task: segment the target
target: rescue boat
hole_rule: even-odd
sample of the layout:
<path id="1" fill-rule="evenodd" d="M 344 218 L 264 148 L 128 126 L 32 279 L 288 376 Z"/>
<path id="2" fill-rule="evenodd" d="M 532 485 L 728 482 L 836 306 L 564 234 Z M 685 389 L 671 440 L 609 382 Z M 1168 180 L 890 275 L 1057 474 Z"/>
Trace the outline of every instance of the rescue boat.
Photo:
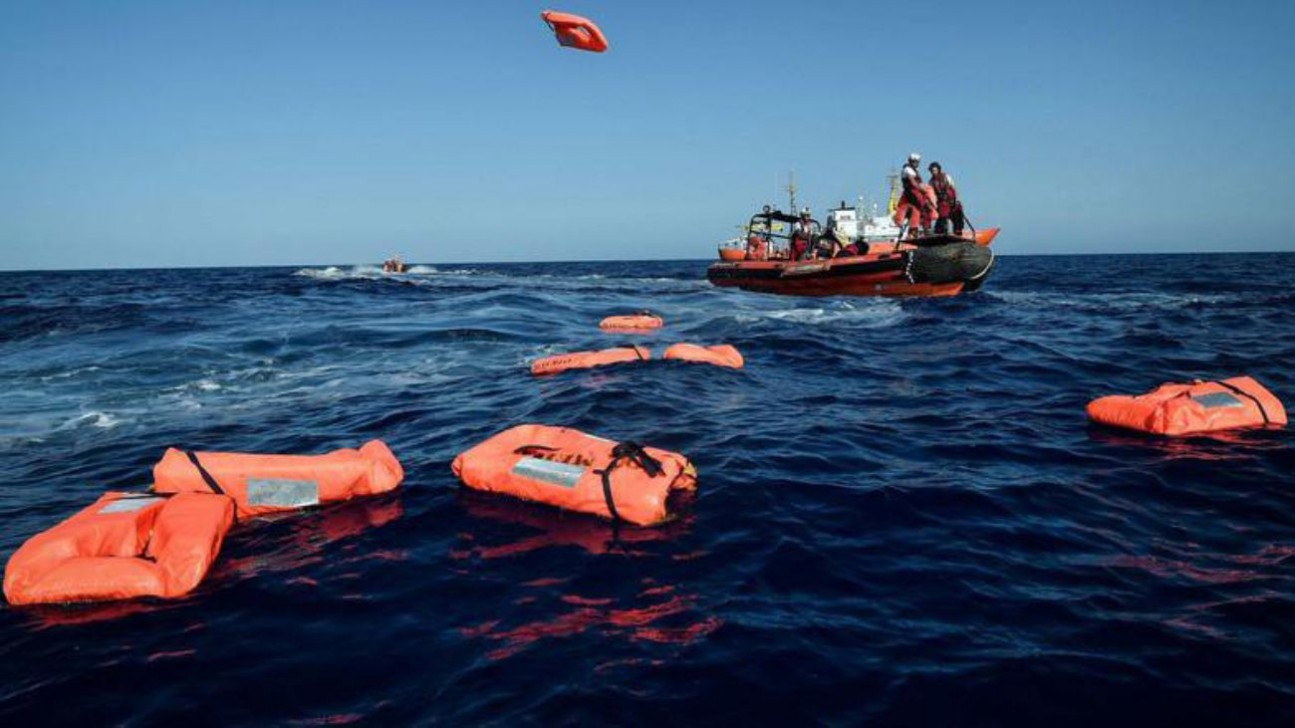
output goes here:
<path id="1" fill-rule="evenodd" d="M 899 241 L 872 241 L 852 236 L 841 220 L 833 220 L 834 238 L 815 234 L 816 242 L 826 241 L 824 248 L 838 247 L 835 257 L 789 260 L 790 226 L 798 220 L 795 216 L 768 210 L 753 216 L 743 261 L 722 260 L 709 266 L 706 277 L 713 285 L 766 293 L 815 296 L 840 295 L 873 296 L 950 296 L 979 289 L 994 264 L 994 256 L 989 246 L 999 229 L 992 228 L 961 235 L 931 235 Z M 810 219 L 812 229 L 820 230 L 818 222 Z"/>

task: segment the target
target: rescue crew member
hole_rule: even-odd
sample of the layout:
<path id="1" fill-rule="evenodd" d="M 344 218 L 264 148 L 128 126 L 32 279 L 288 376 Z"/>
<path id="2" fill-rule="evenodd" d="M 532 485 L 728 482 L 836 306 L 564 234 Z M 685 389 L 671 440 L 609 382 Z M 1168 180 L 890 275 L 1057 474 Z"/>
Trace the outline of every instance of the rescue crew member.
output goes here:
<path id="1" fill-rule="evenodd" d="M 952 178 L 944 172 L 939 162 L 932 162 L 928 167 L 930 174 L 930 183 L 936 194 L 937 200 L 937 217 L 934 230 L 936 234 L 947 234 L 951 222 L 953 234 L 960 237 L 963 232 L 965 221 L 962 205 L 957 196 L 957 191 Z"/>
<path id="2" fill-rule="evenodd" d="M 799 220 L 793 226 L 791 241 L 790 261 L 794 262 L 801 259 L 807 251 L 813 238 L 813 228 L 809 208 L 805 208 L 801 211 Z"/>
<path id="3" fill-rule="evenodd" d="M 921 157 L 919 153 L 914 152 L 909 155 L 907 162 L 902 168 L 901 177 L 903 192 L 901 197 L 900 206 L 907 204 L 913 210 L 919 211 L 919 224 L 922 234 L 926 234 L 929 230 L 930 222 L 934 211 L 930 209 L 930 201 L 923 193 L 921 189 L 922 181 L 920 174 L 920 163 Z"/>

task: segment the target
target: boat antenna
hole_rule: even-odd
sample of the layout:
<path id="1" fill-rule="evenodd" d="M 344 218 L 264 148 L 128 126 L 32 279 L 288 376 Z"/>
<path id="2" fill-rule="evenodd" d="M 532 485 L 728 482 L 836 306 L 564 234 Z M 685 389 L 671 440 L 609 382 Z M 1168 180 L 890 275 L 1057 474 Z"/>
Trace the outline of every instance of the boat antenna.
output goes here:
<path id="1" fill-rule="evenodd" d="M 897 207 L 900 198 L 899 181 L 899 176 L 897 172 L 892 169 L 886 178 L 889 184 L 887 215 L 893 215 Z"/>
<path id="2" fill-rule="evenodd" d="M 797 209 L 796 198 L 796 189 L 794 171 L 789 171 L 789 180 L 786 189 L 789 195 L 789 214 L 796 214 Z"/>

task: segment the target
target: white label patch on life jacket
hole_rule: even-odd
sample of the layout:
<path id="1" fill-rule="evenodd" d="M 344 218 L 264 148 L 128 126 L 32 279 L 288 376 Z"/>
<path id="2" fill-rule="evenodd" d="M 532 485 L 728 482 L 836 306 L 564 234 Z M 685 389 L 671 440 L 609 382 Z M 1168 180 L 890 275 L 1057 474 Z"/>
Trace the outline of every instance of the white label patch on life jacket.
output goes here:
<path id="1" fill-rule="evenodd" d="M 166 500 L 164 497 L 144 496 L 142 497 L 126 497 L 111 502 L 104 506 L 98 513 L 102 514 L 123 513 L 141 510 Z"/>
<path id="2" fill-rule="evenodd" d="M 318 485 L 315 481 L 265 478 L 249 478 L 247 482 L 247 501 L 249 506 L 266 506 L 284 508 L 296 508 L 319 505 Z"/>
<path id="3" fill-rule="evenodd" d="M 1229 408 L 1239 408 L 1244 407 L 1244 403 L 1236 397 L 1229 393 L 1223 392 L 1215 392 L 1198 395 L 1192 395 L 1192 399 L 1206 409 Z"/>
<path id="4" fill-rule="evenodd" d="M 573 488 L 586 471 L 586 467 L 557 462 L 531 457 L 523 457 L 511 468 L 514 474 L 531 479 L 568 488 Z"/>

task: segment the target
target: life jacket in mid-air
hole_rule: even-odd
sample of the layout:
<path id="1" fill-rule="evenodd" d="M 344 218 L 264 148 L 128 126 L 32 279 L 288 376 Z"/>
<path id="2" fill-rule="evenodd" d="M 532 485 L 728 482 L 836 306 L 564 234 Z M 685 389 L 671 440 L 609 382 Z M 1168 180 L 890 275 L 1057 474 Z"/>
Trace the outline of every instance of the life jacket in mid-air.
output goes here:
<path id="1" fill-rule="evenodd" d="M 1287 417 L 1283 405 L 1272 393 L 1250 377 L 1242 376 L 1218 381 L 1197 381 L 1190 384 L 1166 383 L 1147 393 L 1138 396 L 1116 395 L 1101 397 L 1090 402 L 1086 408 L 1089 419 L 1100 424 L 1154 434 L 1174 436 L 1187 435 L 1231 429 L 1286 425 Z"/>
<path id="2" fill-rule="evenodd" d="M 531 373 L 536 376 L 555 374 L 570 370 L 585 369 L 629 362 L 646 361 L 651 358 L 651 351 L 647 347 L 635 346 L 621 346 L 595 351 L 586 351 L 561 354 L 536 359 L 531 366 Z"/>
<path id="3" fill-rule="evenodd" d="M 450 467 L 455 475 L 469 488 L 504 494 L 565 509 L 644 526 L 657 525 L 669 519 L 669 496 L 675 491 L 690 491 L 696 489 L 696 471 L 684 455 L 628 442 L 615 442 L 568 428 L 527 424 L 507 429 L 457 456 Z"/>
<path id="4" fill-rule="evenodd" d="M 235 516 L 235 504 L 230 497 L 208 493 L 183 493 L 168 497 L 142 493 L 107 492 L 94 503 L 55 526 L 28 539 L 11 557 L 5 568 L 3 590 L 12 605 L 109 601 L 141 597 L 174 598 L 188 594 L 202 581 L 216 557 Z"/>
<path id="5" fill-rule="evenodd" d="M 296 509 L 383 493 L 395 489 L 404 478 L 403 468 L 388 447 L 381 440 L 371 440 L 358 449 L 347 448 L 320 455 L 249 454 L 220 452 L 195 452 L 169 448 L 153 470 L 155 491 L 161 493 L 221 493 L 234 499 L 241 515 L 252 515 Z"/>
<path id="6" fill-rule="evenodd" d="M 607 40 L 596 24 L 584 17 L 567 13 L 552 11 L 544 11 L 540 15 L 554 33 L 561 46 L 598 53 L 606 51 L 608 47 Z"/>

